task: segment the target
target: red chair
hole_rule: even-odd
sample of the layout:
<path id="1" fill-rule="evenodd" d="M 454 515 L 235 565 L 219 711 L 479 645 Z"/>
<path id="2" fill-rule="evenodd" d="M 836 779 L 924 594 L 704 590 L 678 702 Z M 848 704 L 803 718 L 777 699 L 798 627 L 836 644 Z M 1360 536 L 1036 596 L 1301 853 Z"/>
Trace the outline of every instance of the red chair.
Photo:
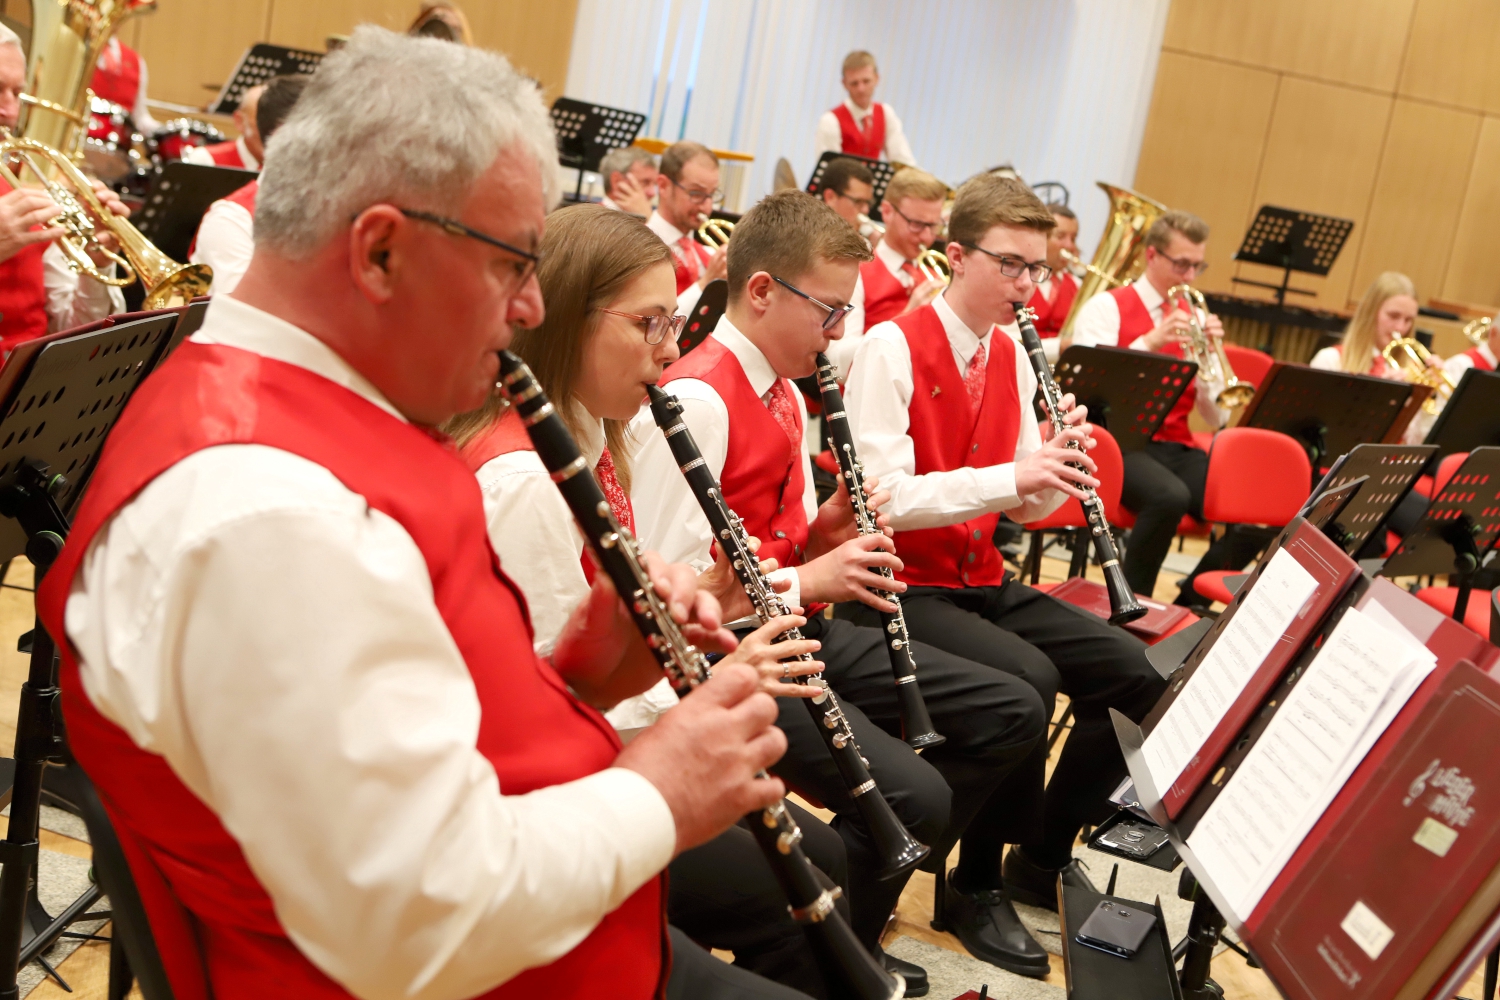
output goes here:
<path id="1" fill-rule="evenodd" d="M 1434 476 L 1420 476 L 1412 488 L 1412 490 L 1429 499 L 1444 488 L 1468 456 L 1468 452 L 1456 452 L 1442 458 Z"/>
<path id="2" fill-rule="evenodd" d="M 1075 547 L 1069 571 L 1069 578 L 1084 575 L 1090 554 L 1089 533 L 1079 530 L 1088 528 L 1088 521 L 1080 501 L 1070 497 L 1062 506 L 1046 517 L 1022 526 L 1031 534 L 1031 542 L 1022 567 L 1022 576 L 1029 574 L 1031 585 L 1038 582 L 1043 546 L 1043 532 L 1068 530 L 1074 537 Z M 1116 440 L 1103 428 L 1095 425 L 1092 431 L 1098 445 L 1090 452 L 1098 467 L 1095 477 L 1100 481 L 1099 494 L 1104 501 L 1106 517 L 1113 527 L 1120 512 L 1120 497 L 1123 484 L 1123 458 Z"/>
<path id="3" fill-rule="evenodd" d="M 1491 605 L 1495 595 L 1490 591 L 1476 589 L 1471 591 L 1463 621 L 1464 625 L 1481 636 L 1489 636 L 1491 624 Z M 1457 587 L 1434 587 L 1420 588 L 1415 595 L 1418 599 L 1451 618 L 1456 605 Z"/>
<path id="4" fill-rule="evenodd" d="M 1311 475 L 1310 463 L 1303 448 L 1293 438 L 1277 432 L 1253 428 L 1232 428 L 1219 433 L 1210 456 L 1204 500 L 1204 519 L 1214 523 L 1284 526 L 1298 513 L 1306 499 Z M 1208 571 L 1194 578 L 1194 590 L 1198 595 L 1226 604 L 1233 598 L 1223 581 L 1226 576 L 1239 574 L 1240 570 Z"/>
<path id="5" fill-rule="evenodd" d="M 1225 342 L 1223 346 L 1225 354 L 1238 379 L 1259 387 L 1275 360 L 1271 356 L 1261 351 Z"/>

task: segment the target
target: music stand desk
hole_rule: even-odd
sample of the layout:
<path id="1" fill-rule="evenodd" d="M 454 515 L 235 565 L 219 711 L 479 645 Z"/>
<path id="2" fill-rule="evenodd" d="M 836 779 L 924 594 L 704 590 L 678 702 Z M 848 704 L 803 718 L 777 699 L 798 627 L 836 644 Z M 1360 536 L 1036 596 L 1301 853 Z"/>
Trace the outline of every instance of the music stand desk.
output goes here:
<path id="1" fill-rule="evenodd" d="M 1318 276 L 1327 276 L 1355 224 L 1350 220 L 1263 204 L 1259 210 L 1234 257 L 1235 260 L 1283 269 L 1283 279 L 1278 285 L 1236 277 L 1230 279 L 1236 283 L 1274 290 L 1276 305 L 1284 305 L 1287 292 L 1313 296 L 1313 291 L 1288 287 L 1293 271 Z"/>
<path id="2" fill-rule="evenodd" d="M 634 142 L 646 120 L 645 114 L 560 96 L 552 105 L 550 112 L 557 139 L 559 162 L 564 166 L 578 170 L 578 179 L 573 201 L 580 200 L 584 171 L 598 173 L 603 157 L 614 149 L 629 146 Z"/>
<path id="3" fill-rule="evenodd" d="M 255 180 L 257 175 L 255 171 L 174 161 L 165 165 L 149 192 L 136 223 L 143 235 L 174 260 L 186 261 L 202 220 L 211 205 Z"/>
<path id="4" fill-rule="evenodd" d="M 224 84 L 208 111 L 220 114 L 231 114 L 237 110 L 245 91 L 279 75 L 312 75 L 325 53 L 260 42 L 251 46 L 242 56 L 229 80 Z"/>
<path id="5" fill-rule="evenodd" d="M 1181 1000 L 1182 994 L 1174 966 L 1171 941 L 1159 900 L 1154 904 L 1091 891 L 1087 889 L 1063 885 L 1060 889 L 1059 925 L 1068 1000 Z M 1076 931 L 1103 900 L 1109 900 L 1156 915 L 1156 923 L 1138 951 L 1128 958 L 1111 955 L 1079 943 L 1074 938 Z"/>
<path id="6" fill-rule="evenodd" d="M 728 284 L 722 278 L 706 285 L 678 339 L 680 358 L 698 346 L 714 331 L 727 306 Z"/>
<path id="7" fill-rule="evenodd" d="M 1251 402 L 1246 407 L 1237 426 L 1275 430 L 1296 439 L 1307 450 L 1316 476 L 1326 464 L 1327 457 L 1350 452 L 1361 443 L 1386 441 L 1406 426 L 1400 418 L 1415 407 L 1409 407 L 1413 386 L 1403 382 L 1276 362 L 1268 371 Z"/>
<path id="8" fill-rule="evenodd" d="M 1471 367 L 1463 375 L 1427 436 L 1426 442 L 1437 446 L 1439 458 L 1455 452 L 1470 451 L 1477 447 L 1500 445 L 1500 372 L 1483 372 Z"/>
<path id="9" fill-rule="evenodd" d="M 1342 457 L 1324 485 L 1324 492 L 1339 489 L 1363 477 L 1367 480 L 1334 520 L 1335 526 L 1343 531 L 1349 540 L 1343 547 L 1351 557 L 1361 549 L 1368 539 L 1383 527 L 1390 514 L 1407 494 L 1436 450 L 1432 445 L 1404 445 L 1363 443 Z M 1324 531 L 1334 537 L 1325 526 Z"/>
<path id="10" fill-rule="evenodd" d="M 1090 421 L 1109 431 L 1125 454 L 1143 450 L 1196 375 L 1197 365 L 1193 362 L 1154 352 L 1110 347 L 1073 345 L 1063 352 L 1055 366 L 1055 377 L 1061 393 L 1073 393 L 1078 403 L 1088 407 Z"/>

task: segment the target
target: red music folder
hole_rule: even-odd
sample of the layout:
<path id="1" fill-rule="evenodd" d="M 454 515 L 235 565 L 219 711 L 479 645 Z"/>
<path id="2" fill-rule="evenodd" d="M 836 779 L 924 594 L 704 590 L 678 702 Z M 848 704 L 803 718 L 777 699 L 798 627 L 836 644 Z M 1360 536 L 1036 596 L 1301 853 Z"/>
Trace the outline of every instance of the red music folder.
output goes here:
<path id="1" fill-rule="evenodd" d="M 1190 609 L 1180 606 L 1163 604 L 1137 594 L 1137 601 L 1147 609 L 1147 614 L 1122 626 L 1148 643 L 1152 643 L 1175 631 L 1178 625 L 1188 618 L 1196 619 Z M 1050 596 L 1073 605 L 1107 621 L 1113 612 L 1107 588 L 1101 583 L 1082 577 L 1074 577 L 1059 583 L 1048 592 Z"/>
<path id="2" fill-rule="evenodd" d="M 1269 553 L 1186 663 L 1179 676 L 1145 720 L 1147 761 L 1163 759 L 1150 751 L 1151 738 L 1171 739 L 1165 728 L 1175 726 L 1186 711 L 1172 712 L 1173 704 L 1181 697 L 1221 639 L 1240 616 L 1266 571 L 1282 552 L 1313 580 L 1313 590 L 1236 692 L 1230 691 L 1227 705 L 1206 709 L 1215 713 L 1207 725 L 1207 732 L 1174 779 L 1159 790 L 1168 815 L 1176 820 L 1213 771 L 1214 767 L 1261 706 L 1306 643 L 1360 573 L 1359 566 L 1319 529 L 1300 519 L 1291 525 L 1280 546 Z M 1225 700 L 1222 679 L 1213 679 L 1220 701 Z"/>

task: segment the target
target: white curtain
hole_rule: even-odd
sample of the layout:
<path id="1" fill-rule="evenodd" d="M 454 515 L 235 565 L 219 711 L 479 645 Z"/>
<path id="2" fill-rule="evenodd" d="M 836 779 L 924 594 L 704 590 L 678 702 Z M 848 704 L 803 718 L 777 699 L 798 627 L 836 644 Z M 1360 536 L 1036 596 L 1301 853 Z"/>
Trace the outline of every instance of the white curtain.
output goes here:
<path id="1" fill-rule="evenodd" d="M 1134 174 L 1170 0 L 632 0 L 580 0 L 565 94 L 649 114 L 643 134 L 673 141 L 683 138 L 753 154 L 741 209 L 769 192 L 776 158 L 787 157 L 804 184 L 814 164 L 814 129 L 820 115 L 843 99 L 839 68 L 846 52 L 863 47 L 876 54 L 882 78 L 876 97 L 897 109 L 920 164 L 954 186 L 981 169 L 1009 162 L 1030 182 L 1063 181 L 1080 216 L 1086 252 L 1103 228 L 1108 201 L 1092 184 L 1099 179 L 1129 186 Z"/>

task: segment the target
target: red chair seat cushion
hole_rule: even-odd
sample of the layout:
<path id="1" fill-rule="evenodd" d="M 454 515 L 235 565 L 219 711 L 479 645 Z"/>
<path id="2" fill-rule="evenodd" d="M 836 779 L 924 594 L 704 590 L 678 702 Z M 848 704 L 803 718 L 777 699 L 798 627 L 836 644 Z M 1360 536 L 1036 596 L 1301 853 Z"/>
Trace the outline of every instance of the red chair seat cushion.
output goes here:
<path id="1" fill-rule="evenodd" d="M 1218 570 L 1202 572 L 1193 579 L 1193 588 L 1197 594 L 1210 600 L 1227 605 L 1232 601 L 1234 595 L 1230 592 L 1224 582 L 1226 577 L 1234 575 L 1242 575 L 1244 570 Z"/>
<path id="2" fill-rule="evenodd" d="M 840 475 L 840 470 L 836 459 L 831 450 L 826 449 L 815 456 L 814 461 L 817 467 L 830 475 L 837 477 Z"/>
<path id="3" fill-rule="evenodd" d="M 1486 639 L 1489 635 L 1491 591 L 1475 589 L 1471 592 L 1464 619 L 1464 625 Z M 1452 617 L 1457 598 L 1457 587 L 1428 587 L 1417 591 L 1415 597 L 1447 616 Z"/>

